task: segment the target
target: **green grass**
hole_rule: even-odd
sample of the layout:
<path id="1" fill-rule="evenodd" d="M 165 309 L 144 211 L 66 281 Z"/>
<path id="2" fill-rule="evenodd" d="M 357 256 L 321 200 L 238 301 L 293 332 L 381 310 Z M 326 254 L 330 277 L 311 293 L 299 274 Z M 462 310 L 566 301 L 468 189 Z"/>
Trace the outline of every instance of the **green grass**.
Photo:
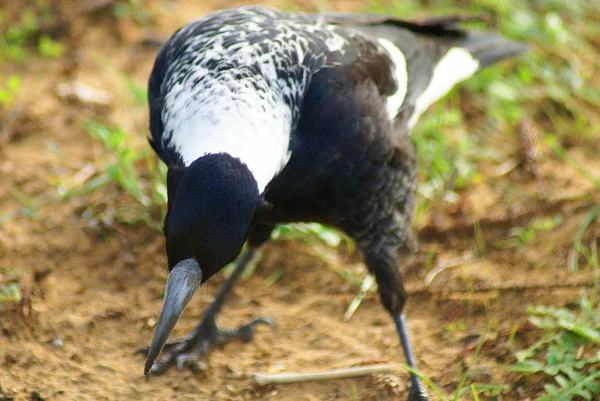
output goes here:
<path id="1" fill-rule="evenodd" d="M 597 241 L 591 241 L 589 247 L 585 247 L 583 239 L 585 232 L 590 225 L 600 216 L 600 204 L 598 204 L 586 215 L 579 228 L 573 243 L 572 252 L 572 258 L 570 262 L 570 267 L 572 271 L 578 271 L 580 266 L 579 259 L 582 254 L 588 263 L 586 265 L 593 268 L 596 274 L 600 271 L 600 267 L 598 266 Z"/>
<path id="2" fill-rule="evenodd" d="M 15 101 L 15 97 L 21 88 L 21 80 L 18 76 L 13 74 L 6 77 L 0 80 L 0 106 L 3 106 L 9 108 L 13 106 Z"/>
<path id="3" fill-rule="evenodd" d="M 9 303 L 17 304 L 21 301 L 22 297 L 19 287 L 16 283 L 0 283 L 0 305 L 5 305 Z"/>
<path id="4" fill-rule="evenodd" d="M 0 225 L 18 216 L 35 219 L 37 210 L 51 204 L 76 198 L 86 198 L 106 187 L 111 187 L 126 194 L 131 199 L 119 197 L 110 208 L 90 203 L 81 216 L 90 222 L 100 222 L 106 227 L 116 224 L 132 225 L 140 223 L 146 224 L 158 230 L 162 230 L 162 221 L 166 212 L 167 195 L 166 184 L 166 166 L 157 159 L 149 145 L 144 140 L 130 134 L 119 127 L 105 125 L 97 121 L 88 121 L 83 128 L 102 145 L 99 159 L 87 163 L 78 171 L 69 170 L 69 174 L 55 177 L 49 183 L 55 186 L 55 192 L 39 197 L 32 197 L 25 193 L 21 189 L 5 181 L 4 186 L 11 195 L 21 204 L 23 208 L 0 214 Z M 61 163 L 65 156 L 55 142 L 48 142 L 48 147 Z"/>
<path id="5" fill-rule="evenodd" d="M 21 279 L 19 272 L 10 269 L 0 268 L 0 312 L 11 309 L 20 303 L 22 299 L 22 295 L 19 283 Z"/>
<path id="6" fill-rule="evenodd" d="M 23 7 L 19 7 L 18 11 L 10 7 L 0 10 L 0 61 L 26 62 L 34 54 L 36 49 L 38 54 L 42 56 L 54 58 L 61 57 L 64 53 L 65 49 L 64 45 L 45 34 L 40 34 L 40 30 L 44 25 L 55 21 L 57 17 L 56 12 L 46 1 L 40 0 L 36 0 Z M 12 11 L 15 14 L 8 14 Z"/>
<path id="7" fill-rule="evenodd" d="M 272 233 L 271 238 L 275 240 L 288 240 L 299 239 L 317 248 L 321 242 L 331 247 L 336 247 L 343 243 L 344 243 L 348 246 L 353 247 L 352 241 L 347 237 L 335 229 L 318 223 L 293 223 L 291 224 L 279 225 Z"/>
<path id="8" fill-rule="evenodd" d="M 591 400 L 596 396 L 600 395 L 600 358 L 600 303 L 586 296 L 582 296 L 575 311 L 565 307 L 537 306 L 528 308 L 529 320 L 532 324 L 543 331 L 543 337 L 527 349 L 517 353 L 518 361 L 511 370 L 542 379 L 545 393 L 537 399 L 543 401 L 559 400 L 563 401 L 578 400 Z"/>
<path id="9" fill-rule="evenodd" d="M 516 353 L 517 361 L 510 370 L 523 374 L 530 381 L 541 382 L 544 393 L 537 398 L 538 401 L 552 401 L 591 400 L 600 395 L 600 311 L 600 304 L 595 298 L 595 291 L 592 296 L 582 295 L 576 307 L 532 306 L 527 308 L 530 322 L 541 331 L 541 338 L 528 348 Z M 493 384 L 468 384 L 471 369 L 479 356 L 486 337 L 485 333 L 477 346 L 470 363 L 458 382 L 457 387 L 450 398 L 444 395 L 442 389 L 431 380 L 417 373 L 423 381 L 439 399 L 445 401 L 463 399 L 468 393 L 477 401 L 482 394 L 493 399 L 502 393 L 510 390 L 510 386 Z"/>
<path id="10" fill-rule="evenodd" d="M 143 1 L 139 0 L 123 0 L 115 2 L 112 8 L 113 15 L 120 20 L 131 20 L 135 22 L 140 25 L 146 25 L 151 22 L 151 17 L 147 10 Z"/>
<path id="11" fill-rule="evenodd" d="M 156 158 L 148 144 L 133 146 L 135 141 L 130 134 L 118 127 L 109 127 L 95 121 L 89 121 L 86 125 L 87 132 L 101 143 L 104 150 L 94 176 L 82 185 L 66 190 L 62 195 L 63 199 L 89 194 L 109 184 L 115 185 L 137 201 L 138 207 L 131 211 L 115 210 L 115 217 L 123 223 L 132 224 L 143 222 L 155 228 L 160 229 L 164 216 L 167 200 L 166 177 L 166 166 Z M 152 211 L 155 207 L 163 211 L 158 219 L 154 217 Z"/>
<path id="12" fill-rule="evenodd" d="M 493 246 L 500 249 L 518 248 L 526 245 L 532 242 L 540 233 L 552 231 L 558 227 L 563 221 L 563 217 L 560 213 L 554 216 L 546 217 L 534 218 L 527 227 L 513 227 L 509 232 L 509 237 L 511 238 L 496 241 Z"/>
<path id="13" fill-rule="evenodd" d="M 480 355 L 483 346 L 490 328 L 488 325 L 477 346 L 469 364 L 460 378 L 451 397 L 447 397 L 443 394 L 443 390 L 430 379 L 411 368 L 405 365 L 404 366 L 408 371 L 417 375 L 423 382 L 436 396 L 441 401 L 457 401 L 462 400 L 467 393 L 471 394 L 474 400 L 478 400 L 480 396 L 486 396 L 496 400 L 504 392 L 510 389 L 509 385 L 501 384 L 481 384 L 475 383 L 467 384 L 470 378 L 472 369 Z"/>

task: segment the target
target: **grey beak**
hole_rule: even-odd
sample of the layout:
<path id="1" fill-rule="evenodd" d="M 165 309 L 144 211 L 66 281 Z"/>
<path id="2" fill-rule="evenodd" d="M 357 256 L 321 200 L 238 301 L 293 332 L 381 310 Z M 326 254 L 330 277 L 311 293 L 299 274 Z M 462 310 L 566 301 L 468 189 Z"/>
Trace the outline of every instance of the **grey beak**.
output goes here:
<path id="1" fill-rule="evenodd" d="M 190 258 L 177 263 L 173 268 L 169 274 L 165 290 L 162 309 L 158 323 L 147 358 L 144 369 L 144 375 L 148 375 L 156 359 L 162 350 L 168 338 L 183 312 L 185 308 L 200 285 L 202 280 L 202 272 L 197 262 L 194 258 Z"/>

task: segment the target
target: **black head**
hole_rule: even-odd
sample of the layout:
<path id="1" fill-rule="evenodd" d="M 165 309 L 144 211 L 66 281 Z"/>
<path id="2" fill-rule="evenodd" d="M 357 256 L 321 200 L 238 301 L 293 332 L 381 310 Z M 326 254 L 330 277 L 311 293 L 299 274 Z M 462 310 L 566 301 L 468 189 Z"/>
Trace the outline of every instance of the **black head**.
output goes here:
<path id="1" fill-rule="evenodd" d="M 250 230 L 255 215 L 261 208 L 262 203 L 254 177 L 245 164 L 227 154 L 211 154 L 199 158 L 188 167 L 170 167 L 167 179 L 169 199 L 168 212 L 164 223 L 169 273 L 161 314 L 146 363 L 144 374 L 148 374 L 155 360 L 190 299 L 201 284 L 235 258 L 240 252 Z"/>
<path id="2" fill-rule="evenodd" d="M 178 262 L 187 258 L 194 257 L 201 266 L 204 281 L 214 274 L 238 255 L 245 240 L 260 201 L 257 184 L 250 171 L 241 161 L 226 154 L 210 154 L 196 160 L 188 167 L 170 169 L 168 180 L 169 203 L 167 215 L 164 224 L 164 231 L 166 238 L 168 262 L 170 271 Z"/>

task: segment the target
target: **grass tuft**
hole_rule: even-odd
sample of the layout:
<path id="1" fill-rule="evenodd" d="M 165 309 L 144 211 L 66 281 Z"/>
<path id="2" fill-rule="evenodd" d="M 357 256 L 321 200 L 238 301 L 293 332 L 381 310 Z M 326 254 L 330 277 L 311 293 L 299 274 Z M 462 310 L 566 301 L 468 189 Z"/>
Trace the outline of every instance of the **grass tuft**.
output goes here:
<path id="1" fill-rule="evenodd" d="M 529 375 L 536 374 L 543 377 L 545 394 L 538 398 L 539 401 L 562 400 L 566 401 L 579 399 L 592 400 L 595 396 L 600 395 L 600 368 L 600 303 L 583 295 L 580 300 L 576 312 L 563 307 L 543 306 L 528 307 L 528 312 L 530 316 L 529 321 L 535 326 L 544 331 L 544 337 L 527 349 L 517 353 L 518 361 L 511 370 Z"/>
<path id="2" fill-rule="evenodd" d="M 65 200 L 90 194 L 109 184 L 113 184 L 137 201 L 137 207 L 132 208 L 109 208 L 104 211 L 111 216 L 97 216 L 97 209 L 91 208 L 84 214 L 90 219 L 106 221 L 116 221 L 126 224 L 132 224 L 143 222 L 156 229 L 161 229 L 167 202 L 166 175 L 166 166 L 156 158 L 149 146 L 137 147 L 133 145 L 134 139 L 125 131 L 118 127 L 109 127 L 96 121 L 88 121 L 85 126 L 88 133 L 99 141 L 103 148 L 99 165 L 87 165 L 74 176 L 74 182 L 62 183 L 58 189 L 59 195 Z M 153 213 L 156 209 L 160 209 L 160 217 L 156 217 L 157 213 Z"/>
<path id="3" fill-rule="evenodd" d="M 0 271 L 0 312 L 11 309 L 20 303 L 23 298 L 19 283 L 20 285 L 20 276 L 18 272 L 1 268 Z"/>

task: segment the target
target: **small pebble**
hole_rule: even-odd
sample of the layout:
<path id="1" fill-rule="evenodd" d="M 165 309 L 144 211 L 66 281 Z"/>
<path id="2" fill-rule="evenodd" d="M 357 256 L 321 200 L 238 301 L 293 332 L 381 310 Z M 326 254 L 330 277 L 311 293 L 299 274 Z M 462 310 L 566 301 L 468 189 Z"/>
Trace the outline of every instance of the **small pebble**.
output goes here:
<path id="1" fill-rule="evenodd" d="M 238 370 L 231 370 L 226 376 L 227 379 L 241 379 L 243 376 L 242 372 Z"/>

